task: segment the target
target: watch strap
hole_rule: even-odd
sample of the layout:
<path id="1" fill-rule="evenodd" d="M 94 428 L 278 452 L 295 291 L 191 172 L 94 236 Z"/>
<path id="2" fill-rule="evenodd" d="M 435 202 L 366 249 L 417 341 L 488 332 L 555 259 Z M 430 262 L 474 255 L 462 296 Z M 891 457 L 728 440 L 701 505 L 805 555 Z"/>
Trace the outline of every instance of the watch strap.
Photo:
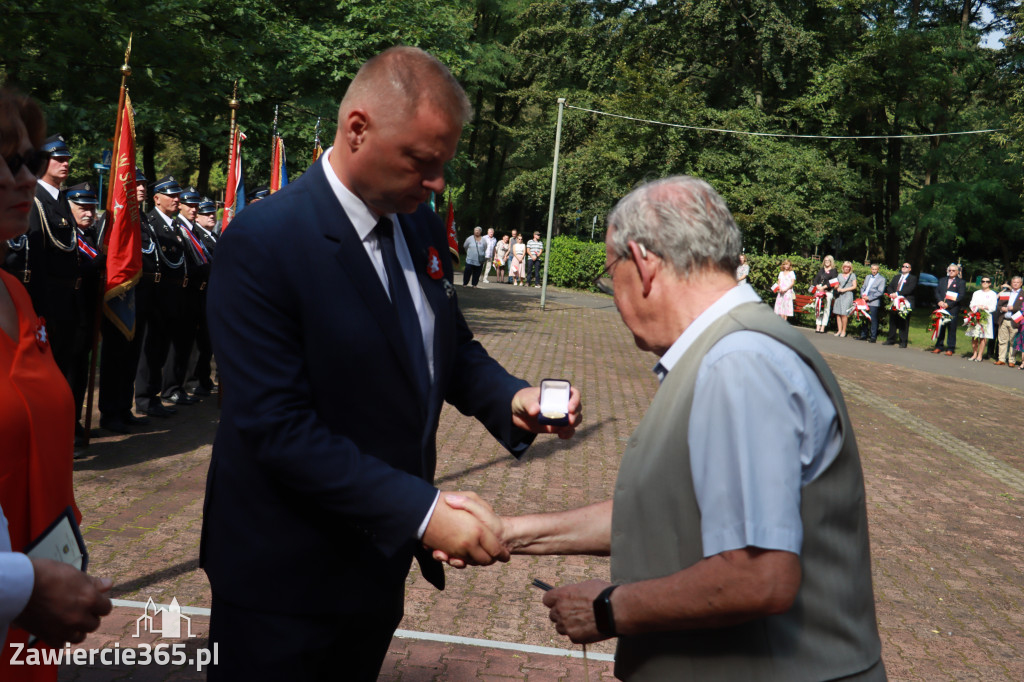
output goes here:
<path id="1" fill-rule="evenodd" d="M 603 590 L 593 601 L 593 606 L 596 626 L 599 633 L 609 636 L 617 636 L 615 625 L 614 615 L 610 599 L 612 592 L 620 586 L 618 585 L 611 585 Z"/>

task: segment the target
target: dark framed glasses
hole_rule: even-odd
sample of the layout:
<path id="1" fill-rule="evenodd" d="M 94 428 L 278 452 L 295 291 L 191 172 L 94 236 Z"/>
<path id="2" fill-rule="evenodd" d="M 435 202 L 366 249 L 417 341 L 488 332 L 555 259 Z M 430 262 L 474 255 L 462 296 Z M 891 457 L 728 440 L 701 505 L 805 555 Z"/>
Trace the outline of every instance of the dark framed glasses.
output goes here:
<path id="1" fill-rule="evenodd" d="M 42 150 L 33 149 L 23 153 L 6 156 L 3 158 L 13 176 L 17 174 L 23 166 L 27 167 L 30 173 L 35 176 L 39 176 L 46 166 L 50 158 L 50 153 Z"/>
<path id="2" fill-rule="evenodd" d="M 606 294 L 610 295 L 614 295 L 613 279 L 615 266 L 624 258 L 616 257 L 612 262 L 608 264 L 596 278 L 592 282 L 593 287 Z"/>

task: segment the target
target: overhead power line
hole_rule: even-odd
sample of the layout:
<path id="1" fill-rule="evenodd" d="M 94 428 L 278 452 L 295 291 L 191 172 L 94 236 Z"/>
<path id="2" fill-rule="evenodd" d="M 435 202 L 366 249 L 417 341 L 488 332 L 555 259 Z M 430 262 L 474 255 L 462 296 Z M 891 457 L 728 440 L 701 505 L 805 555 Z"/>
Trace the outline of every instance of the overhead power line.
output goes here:
<path id="1" fill-rule="evenodd" d="M 574 106 L 566 104 L 566 108 L 592 113 L 605 116 L 655 125 L 699 131 L 723 133 L 764 137 L 813 139 L 842 140 L 877 139 L 902 139 L 985 134 L 1005 131 L 1005 128 L 950 132 L 895 135 L 813 135 L 800 134 L 755 132 L 686 125 L 640 118 Z"/>

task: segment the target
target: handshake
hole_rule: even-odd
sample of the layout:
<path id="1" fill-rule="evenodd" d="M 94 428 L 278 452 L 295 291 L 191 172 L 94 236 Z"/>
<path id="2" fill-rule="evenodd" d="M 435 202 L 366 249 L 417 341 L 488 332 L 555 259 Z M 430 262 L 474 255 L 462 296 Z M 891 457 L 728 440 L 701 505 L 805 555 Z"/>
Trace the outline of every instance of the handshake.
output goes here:
<path id="1" fill-rule="evenodd" d="M 497 561 L 506 562 L 510 559 L 511 547 L 505 535 L 505 527 L 501 518 L 496 515 L 490 505 L 473 492 L 448 492 L 442 491 L 422 539 L 424 545 L 433 551 L 434 559 L 445 562 L 456 568 L 463 568 L 469 565 L 490 565 Z"/>
<path id="2" fill-rule="evenodd" d="M 433 557 L 456 568 L 463 568 L 468 565 L 489 565 L 497 561 L 507 562 L 513 549 L 519 548 L 513 542 L 509 518 L 504 522 L 494 512 L 490 505 L 473 492 L 446 492 L 442 491 L 422 538 L 423 544 L 433 551 Z M 517 392 L 511 403 L 512 424 L 528 432 L 553 434 L 563 439 L 571 438 L 581 419 L 581 403 L 578 389 L 570 388 L 568 407 L 568 424 L 556 425 L 541 422 L 541 390 L 537 387 L 526 387 Z"/>

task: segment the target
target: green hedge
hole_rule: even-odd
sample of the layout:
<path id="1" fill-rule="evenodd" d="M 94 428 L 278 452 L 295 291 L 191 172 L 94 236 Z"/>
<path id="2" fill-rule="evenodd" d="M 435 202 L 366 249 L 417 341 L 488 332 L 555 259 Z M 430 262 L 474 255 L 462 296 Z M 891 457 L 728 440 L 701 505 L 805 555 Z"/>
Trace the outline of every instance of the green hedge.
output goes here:
<path id="1" fill-rule="evenodd" d="M 587 290 L 592 289 L 593 280 L 600 275 L 604 267 L 605 257 L 605 242 L 583 241 L 571 236 L 561 235 L 552 238 L 548 258 L 548 283 L 555 286 Z"/>

